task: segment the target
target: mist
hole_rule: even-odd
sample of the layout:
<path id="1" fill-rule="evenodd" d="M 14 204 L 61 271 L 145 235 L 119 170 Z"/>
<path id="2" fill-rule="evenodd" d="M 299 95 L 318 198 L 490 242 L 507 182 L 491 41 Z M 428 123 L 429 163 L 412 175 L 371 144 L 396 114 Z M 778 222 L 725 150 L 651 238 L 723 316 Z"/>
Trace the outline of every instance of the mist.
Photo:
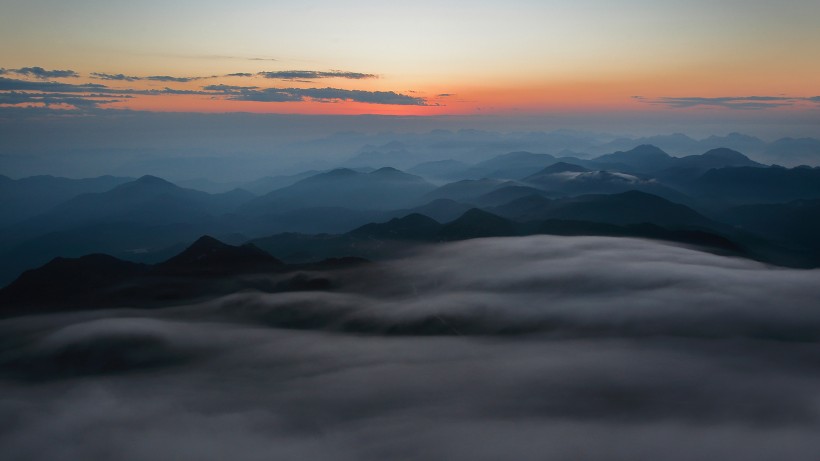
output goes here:
<path id="1" fill-rule="evenodd" d="M 714 255 L 685 247 L 634 239 L 538 236 L 473 240 L 429 247 L 409 257 L 331 274 L 335 291 L 265 294 L 251 291 L 177 307 L 151 310 L 129 308 L 22 317 L 0 320 L 0 449 L 8 459 L 35 460 L 86 459 L 351 459 L 520 459 L 811 460 L 819 451 L 820 408 L 815 391 L 820 383 L 820 272 L 775 268 L 751 261 Z"/>

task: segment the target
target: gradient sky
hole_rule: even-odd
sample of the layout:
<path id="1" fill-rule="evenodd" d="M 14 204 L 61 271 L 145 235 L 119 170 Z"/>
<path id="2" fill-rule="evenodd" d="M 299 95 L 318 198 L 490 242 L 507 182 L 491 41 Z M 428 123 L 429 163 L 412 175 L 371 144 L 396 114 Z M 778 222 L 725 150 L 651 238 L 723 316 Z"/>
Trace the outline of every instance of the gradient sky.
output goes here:
<path id="1" fill-rule="evenodd" d="M 820 37 L 820 2 L 815 0 L 771 1 L 754 0 L 612 1 L 596 0 L 418 1 L 399 4 L 381 1 L 186 1 L 2 0 L 0 34 L 0 118 L 35 113 L 100 113 L 105 108 L 160 111 L 442 115 L 447 114 L 538 114 L 560 112 L 675 111 L 768 111 L 773 113 L 802 111 L 815 117 L 820 107 L 820 59 L 816 59 Z"/>

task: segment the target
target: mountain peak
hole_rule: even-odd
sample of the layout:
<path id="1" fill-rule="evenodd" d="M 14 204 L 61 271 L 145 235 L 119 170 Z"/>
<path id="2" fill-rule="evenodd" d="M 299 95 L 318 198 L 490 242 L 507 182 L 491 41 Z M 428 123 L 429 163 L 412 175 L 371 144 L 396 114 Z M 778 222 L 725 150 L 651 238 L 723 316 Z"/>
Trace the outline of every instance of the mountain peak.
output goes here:
<path id="1" fill-rule="evenodd" d="M 232 246 L 207 235 L 203 235 L 182 252 L 159 265 L 160 271 L 167 271 L 190 274 L 219 274 L 236 273 L 268 269 L 283 264 L 272 256 L 253 245 Z"/>
<path id="2" fill-rule="evenodd" d="M 642 144 L 624 153 L 626 154 L 646 156 L 656 156 L 671 157 L 667 153 L 658 147 L 651 144 Z"/>
<path id="3" fill-rule="evenodd" d="M 145 175 L 133 181 L 136 183 L 145 184 L 166 184 L 173 185 L 173 183 L 153 175 Z"/>

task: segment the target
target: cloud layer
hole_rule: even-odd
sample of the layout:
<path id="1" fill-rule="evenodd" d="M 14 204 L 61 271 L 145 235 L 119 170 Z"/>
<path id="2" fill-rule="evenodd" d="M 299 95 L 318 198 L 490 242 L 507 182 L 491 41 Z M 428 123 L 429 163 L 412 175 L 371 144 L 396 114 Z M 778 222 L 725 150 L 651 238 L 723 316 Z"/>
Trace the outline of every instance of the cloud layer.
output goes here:
<path id="1" fill-rule="evenodd" d="M 672 97 L 646 98 L 636 95 L 632 98 L 646 103 L 663 105 L 675 108 L 706 107 L 717 107 L 733 109 L 756 110 L 792 106 L 802 103 L 811 102 L 817 103 L 820 102 L 820 96 L 812 97 L 765 96 L 729 97 Z"/>
<path id="2" fill-rule="evenodd" d="M 785 270 L 638 239 L 539 237 L 477 240 L 436 247 L 407 259 L 337 275 L 342 292 L 276 294 L 243 293 L 194 305 L 160 310 L 105 311 L 12 319 L 0 322 L 3 341 L 0 422 L 0 449 L 14 459 L 271 459 L 576 459 L 628 460 L 769 459 L 812 460 L 818 451 L 820 360 L 820 272 Z"/>

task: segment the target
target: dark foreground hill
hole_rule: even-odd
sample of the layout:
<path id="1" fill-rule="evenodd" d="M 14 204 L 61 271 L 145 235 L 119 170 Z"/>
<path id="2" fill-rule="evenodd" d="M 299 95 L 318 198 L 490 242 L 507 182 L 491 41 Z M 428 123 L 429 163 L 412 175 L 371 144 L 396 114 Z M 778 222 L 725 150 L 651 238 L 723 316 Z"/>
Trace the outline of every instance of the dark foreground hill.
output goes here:
<path id="1" fill-rule="evenodd" d="M 41 267 L 25 272 L 12 283 L 0 291 L 0 316 L 102 306 L 153 306 L 252 289 L 270 292 L 332 288 L 332 281 L 319 273 L 364 262 L 355 258 L 334 258 L 309 265 L 287 265 L 252 244 L 237 246 L 228 245 L 208 236 L 203 236 L 179 254 L 162 263 L 149 265 L 124 261 L 105 254 L 92 254 L 77 258 L 56 258 Z M 254 274 L 267 274 L 260 278 Z"/>

